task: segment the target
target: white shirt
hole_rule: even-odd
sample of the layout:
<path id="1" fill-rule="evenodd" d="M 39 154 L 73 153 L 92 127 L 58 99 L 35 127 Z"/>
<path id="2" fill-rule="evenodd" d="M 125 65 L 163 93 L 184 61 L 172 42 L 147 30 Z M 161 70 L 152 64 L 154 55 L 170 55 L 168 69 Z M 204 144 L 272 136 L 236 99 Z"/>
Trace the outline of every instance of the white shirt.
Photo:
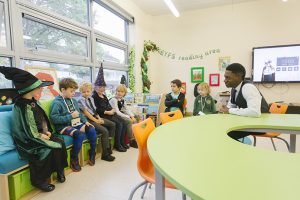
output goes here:
<path id="1" fill-rule="evenodd" d="M 229 109 L 229 113 L 231 114 L 243 116 L 256 117 L 260 117 L 261 113 L 261 105 L 262 97 L 260 93 L 256 87 L 252 84 L 246 84 L 243 86 L 242 93 L 242 94 L 247 103 L 247 108 L 238 108 L 236 104 L 232 104 L 231 101 L 231 96 L 228 102 L 227 106 Z M 237 90 L 235 98 L 236 98 L 240 91 L 242 82 L 235 88 Z"/>

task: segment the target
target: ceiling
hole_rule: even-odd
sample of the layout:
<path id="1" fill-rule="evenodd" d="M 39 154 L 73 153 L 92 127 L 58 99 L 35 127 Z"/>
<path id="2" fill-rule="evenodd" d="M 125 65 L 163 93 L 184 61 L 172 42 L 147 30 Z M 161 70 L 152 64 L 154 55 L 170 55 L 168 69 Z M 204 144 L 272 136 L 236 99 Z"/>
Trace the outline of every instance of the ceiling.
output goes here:
<path id="1" fill-rule="evenodd" d="M 254 0 L 173 0 L 173 2 L 180 13 L 184 11 L 194 10 L 199 9 L 220 6 L 228 4 L 245 2 L 250 1 L 256 1 Z M 168 8 L 164 2 L 164 0 L 133 0 L 133 2 L 145 12 L 148 14 L 152 15 L 156 15 L 171 14 L 171 12 Z"/>

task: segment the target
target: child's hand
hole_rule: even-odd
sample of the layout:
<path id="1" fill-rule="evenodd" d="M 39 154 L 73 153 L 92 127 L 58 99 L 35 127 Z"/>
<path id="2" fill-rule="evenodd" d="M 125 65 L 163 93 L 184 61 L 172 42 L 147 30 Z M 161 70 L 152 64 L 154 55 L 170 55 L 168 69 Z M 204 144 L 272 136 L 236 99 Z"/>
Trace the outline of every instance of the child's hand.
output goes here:
<path id="1" fill-rule="evenodd" d="M 47 131 L 47 132 L 43 134 L 47 135 L 50 139 L 52 134 L 51 133 L 51 132 Z"/>
<path id="2" fill-rule="evenodd" d="M 50 138 L 49 136 L 45 134 L 41 134 L 41 138 L 47 140 L 51 139 Z"/>
<path id="3" fill-rule="evenodd" d="M 105 114 L 110 115 L 114 115 L 114 113 L 111 109 L 110 111 L 105 111 Z"/>
<path id="4" fill-rule="evenodd" d="M 117 110 L 113 109 L 110 111 L 113 112 L 113 115 L 116 111 Z"/>
<path id="5" fill-rule="evenodd" d="M 136 123 L 137 122 L 134 116 L 133 116 L 131 117 L 130 117 L 132 121 L 132 123 Z"/>
<path id="6" fill-rule="evenodd" d="M 99 124 L 104 124 L 104 120 L 100 118 L 99 120 L 98 118 L 99 123 L 98 121 Z"/>
<path id="7" fill-rule="evenodd" d="M 91 123 L 87 122 L 85 124 L 86 126 L 90 126 L 94 127 Z"/>
<path id="8" fill-rule="evenodd" d="M 72 118 L 78 118 L 79 116 L 79 112 L 77 111 L 73 111 L 75 112 L 71 113 Z"/>

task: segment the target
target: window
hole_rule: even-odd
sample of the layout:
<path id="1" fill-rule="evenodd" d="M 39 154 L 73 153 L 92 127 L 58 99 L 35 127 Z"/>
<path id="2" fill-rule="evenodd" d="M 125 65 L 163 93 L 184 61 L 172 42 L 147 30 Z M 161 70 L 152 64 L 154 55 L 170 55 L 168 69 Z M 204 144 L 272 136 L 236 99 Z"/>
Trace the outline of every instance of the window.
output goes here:
<path id="1" fill-rule="evenodd" d="M 88 24 L 88 10 L 89 0 L 39 0 L 26 0 L 48 10 L 64 16 L 84 24 Z"/>
<path id="2" fill-rule="evenodd" d="M 70 54 L 82 56 L 87 57 L 88 53 L 87 48 L 87 37 L 81 36 L 74 33 L 63 30 L 40 22 L 36 21 L 23 17 L 23 35 L 24 43 L 25 47 L 29 48 L 40 49 L 45 49 L 57 52 L 58 53 Z"/>
<path id="3" fill-rule="evenodd" d="M 7 47 L 6 29 L 5 16 L 5 10 L 4 3 L 2 2 L 0 2 L 0 47 Z"/>
<path id="4" fill-rule="evenodd" d="M 110 62 L 120 64 L 125 64 L 125 50 L 120 49 L 115 47 L 98 42 L 97 41 L 96 52 L 97 60 L 100 61 Z"/>
<path id="5" fill-rule="evenodd" d="M 104 78 L 107 85 L 106 88 L 106 94 L 108 98 L 109 98 L 113 97 L 115 93 L 116 87 L 120 84 L 122 76 L 124 75 L 126 79 L 126 82 L 128 82 L 128 78 L 127 73 L 126 71 L 112 70 L 108 69 L 104 69 Z M 100 68 L 96 68 L 95 72 L 96 76 L 96 78 L 99 70 L 99 69 Z"/>
<path id="6" fill-rule="evenodd" d="M 56 69 L 57 77 L 60 81 L 63 78 L 69 77 L 74 79 L 79 85 L 83 82 L 85 81 L 87 82 L 91 82 L 91 68 L 89 67 L 77 66 L 73 65 L 63 64 L 54 63 L 38 61 L 26 60 L 22 60 L 22 65 L 23 67 L 27 66 L 46 67 L 50 68 L 54 68 Z"/>
<path id="7" fill-rule="evenodd" d="M 7 80 L 1 72 L 0 74 L 0 88 L 12 88 L 12 81 Z M 3 66 L 11 67 L 11 59 L 6 57 L 0 57 L 0 65 Z"/>
<path id="8" fill-rule="evenodd" d="M 126 37 L 126 33 L 127 21 L 117 15 L 96 2 L 93 2 L 93 27 L 97 30 L 113 37 L 125 42 L 127 41 Z"/>

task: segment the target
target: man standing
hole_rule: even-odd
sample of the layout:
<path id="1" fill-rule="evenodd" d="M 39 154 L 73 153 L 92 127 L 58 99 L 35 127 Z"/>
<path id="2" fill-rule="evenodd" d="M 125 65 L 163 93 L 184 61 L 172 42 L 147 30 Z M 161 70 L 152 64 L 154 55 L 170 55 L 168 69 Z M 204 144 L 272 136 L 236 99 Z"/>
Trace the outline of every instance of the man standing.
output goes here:
<path id="1" fill-rule="evenodd" d="M 224 82 L 227 88 L 232 88 L 231 92 L 231 96 L 227 106 L 223 106 L 220 111 L 221 112 L 226 113 L 243 116 L 256 117 L 260 117 L 261 113 L 269 113 L 269 107 L 265 99 L 256 87 L 250 82 L 244 80 L 246 72 L 245 68 L 239 63 L 234 63 L 229 65 L 226 69 L 224 77 L 225 77 Z M 263 133 L 251 133 L 239 131 L 233 131 L 227 134 L 235 140 L 242 138 L 251 134 L 265 134 Z"/>

